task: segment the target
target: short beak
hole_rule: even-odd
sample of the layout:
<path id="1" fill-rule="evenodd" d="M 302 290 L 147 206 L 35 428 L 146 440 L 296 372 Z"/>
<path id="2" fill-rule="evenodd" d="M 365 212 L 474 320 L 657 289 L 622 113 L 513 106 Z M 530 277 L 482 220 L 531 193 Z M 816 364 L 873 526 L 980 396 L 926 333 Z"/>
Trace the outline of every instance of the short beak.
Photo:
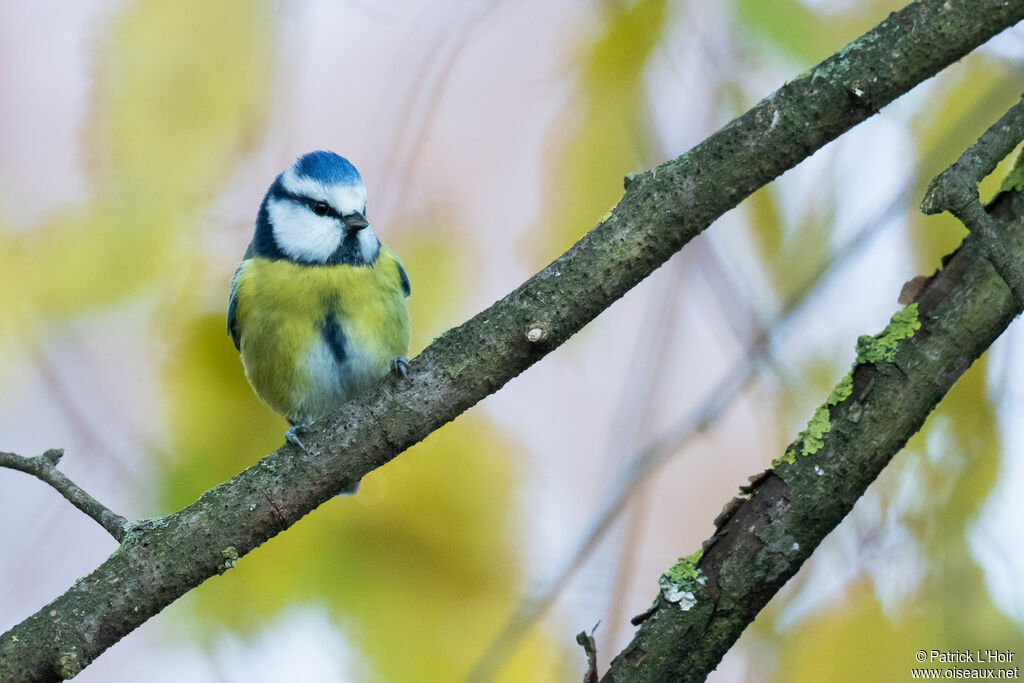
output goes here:
<path id="1" fill-rule="evenodd" d="M 351 233 L 355 233 L 369 226 L 369 224 L 365 216 L 362 213 L 356 212 L 355 213 L 343 216 L 342 219 L 347 229 Z"/>

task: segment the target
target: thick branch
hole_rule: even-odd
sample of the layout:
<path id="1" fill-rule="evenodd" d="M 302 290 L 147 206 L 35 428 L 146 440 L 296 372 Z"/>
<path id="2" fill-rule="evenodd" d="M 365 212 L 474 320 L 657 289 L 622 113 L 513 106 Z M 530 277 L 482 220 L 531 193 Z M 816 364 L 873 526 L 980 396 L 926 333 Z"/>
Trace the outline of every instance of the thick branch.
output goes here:
<path id="1" fill-rule="evenodd" d="M 391 384 L 347 405 L 304 439 L 305 453 L 286 445 L 177 513 L 132 527 L 118 552 L 40 611 L 0 637 L 0 679 L 53 680 L 73 676 L 107 648 L 184 593 L 228 566 L 223 558 L 245 554 L 493 392 L 569 338 L 739 201 L 908 90 L 1024 16 L 1024 0 L 920 0 L 901 10 L 801 78 L 787 84 L 688 153 L 636 177 L 612 214 L 549 266 L 488 309 L 435 341 L 412 364 L 409 384 Z M 541 322 L 548 335 L 527 336 Z"/>
<path id="2" fill-rule="evenodd" d="M 681 561 L 661 579 L 661 589 L 635 638 L 614 660 L 602 681 L 703 681 L 750 622 L 850 510 L 863 492 L 920 426 L 953 384 L 1024 308 L 990 259 L 989 238 L 995 241 L 1015 269 L 1024 264 L 1024 192 L 1003 193 L 988 207 L 989 237 L 971 233 L 943 268 L 923 286 L 912 305 L 896 316 L 885 334 L 859 339 L 857 363 L 774 467 L 751 481 L 741 498 L 734 498 L 715 522 L 718 531 L 704 544 L 704 552 Z M 967 153 L 973 155 L 972 169 L 994 166 L 1007 153 L 987 144 L 993 129 L 1002 130 L 1005 116 Z M 973 184 L 976 199 L 979 176 L 958 162 L 940 177 L 964 185 Z"/>
<path id="3" fill-rule="evenodd" d="M 125 527 L 128 522 L 125 518 L 112 512 L 89 494 L 78 486 L 56 468 L 64 453 L 63 449 L 51 449 L 38 456 L 25 457 L 12 453 L 0 452 L 0 467 L 17 470 L 32 475 L 51 486 L 76 507 L 97 522 L 120 543 L 125 537 Z"/>

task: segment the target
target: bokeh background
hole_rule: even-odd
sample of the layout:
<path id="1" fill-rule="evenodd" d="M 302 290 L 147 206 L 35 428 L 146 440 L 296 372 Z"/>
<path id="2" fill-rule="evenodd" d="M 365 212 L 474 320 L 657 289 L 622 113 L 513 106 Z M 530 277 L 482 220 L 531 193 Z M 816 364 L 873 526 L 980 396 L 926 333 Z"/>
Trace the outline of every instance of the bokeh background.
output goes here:
<path id="1" fill-rule="evenodd" d="M 229 284 L 266 186 L 300 153 L 325 147 L 347 156 L 363 172 L 375 231 L 402 256 L 413 285 L 414 352 L 508 291 L 568 247 L 619 200 L 623 175 L 682 153 L 782 83 L 838 49 L 903 4 L 901 0 L 728 0 L 480 1 L 260 0 L 55 0 L 0 3 L 0 447 L 26 455 L 64 446 L 66 474 L 129 519 L 173 512 L 280 445 L 286 424 L 253 397 L 223 325 Z M 744 202 L 563 347 L 458 420 L 364 480 L 358 496 L 334 500 L 146 623 L 79 676 L 81 681 L 458 681 L 552 681 L 579 680 L 586 660 L 573 635 L 595 625 L 602 667 L 632 637 L 628 619 L 648 607 L 660 573 L 711 535 L 713 519 L 741 484 L 777 457 L 852 361 L 856 336 L 883 328 L 904 281 L 933 270 L 965 231 L 947 216 L 925 218 L 915 209 L 926 185 L 1024 91 L 1024 32 L 1007 32 Z M 1016 323 L 966 375 L 845 520 L 727 654 L 712 681 L 904 680 L 919 648 L 1003 648 L 1024 656 L 1022 392 L 1024 341 Z M 0 630 L 21 621 L 101 562 L 116 546 L 104 532 L 45 486 L 21 473 L 0 470 Z"/>

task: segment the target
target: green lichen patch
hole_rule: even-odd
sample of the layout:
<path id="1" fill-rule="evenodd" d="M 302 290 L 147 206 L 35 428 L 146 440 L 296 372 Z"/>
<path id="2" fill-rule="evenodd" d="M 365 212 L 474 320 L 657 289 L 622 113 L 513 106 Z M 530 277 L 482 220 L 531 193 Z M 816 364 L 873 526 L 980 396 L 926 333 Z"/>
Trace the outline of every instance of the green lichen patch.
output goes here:
<path id="1" fill-rule="evenodd" d="M 223 574 L 229 569 L 235 567 L 239 557 L 237 550 L 234 546 L 229 546 L 220 551 L 225 561 L 219 565 L 217 569 L 219 574 Z"/>
<path id="2" fill-rule="evenodd" d="M 888 326 L 880 333 L 873 336 L 862 336 L 858 339 L 856 364 L 869 363 L 893 362 L 899 342 L 912 337 L 921 326 L 918 316 L 918 309 L 916 301 L 893 315 Z M 852 394 L 853 386 L 852 369 L 832 390 L 823 405 L 817 408 L 807 426 L 797 437 L 783 455 L 772 462 L 773 468 L 783 464 L 795 464 L 796 455 L 812 455 L 824 447 L 824 438 L 831 430 L 831 407 L 839 404 Z"/>
<path id="3" fill-rule="evenodd" d="M 702 550 L 699 550 L 689 556 L 682 558 L 672 567 L 660 576 L 658 582 L 661 594 L 668 602 L 678 605 L 683 611 L 687 611 L 695 605 L 697 601 L 694 592 L 699 586 L 703 586 L 706 580 L 697 565 L 702 555 Z"/>
<path id="4" fill-rule="evenodd" d="M 684 583 L 696 580 L 699 576 L 699 571 L 697 564 L 702 556 L 702 550 L 697 550 L 696 552 L 684 558 L 680 558 L 676 564 L 664 573 L 665 577 L 674 584 L 682 586 Z"/>
<path id="5" fill-rule="evenodd" d="M 833 389 L 830 393 L 825 404 L 830 406 L 837 405 L 843 401 L 851 395 L 853 390 L 853 375 L 851 369 L 844 377 Z"/>
<path id="6" fill-rule="evenodd" d="M 831 429 L 831 418 L 830 407 L 839 404 L 851 395 L 853 390 L 852 369 L 832 390 L 823 405 L 816 409 L 806 428 L 799 435 L 783 456 L 773 461 L 772 465 L 775 467 L 782 463 L 794 464 L 796 454 L 810 455 L 821 449 L 824 445 L 824 437 Z"/>
<path id="7" fill-rule="evenodd" d="M 814 453 L 824 446 L 824 436 L 831 430 L 831 423 L 830 414 L 827 406 L 819 406 L 815 411 L 805 430 L 801 433 L 798 440 L 800 444 L 800 450 L 803 455 L 809 455 Z"/>
<path id="8" fill-rule="evenodd" d="M 781 456 L 772 460 L 772 468 L 776 468 L 783 464 L 793 465 L 796 461 L 795 457 L 796 449 L 792 447 L 787 448 L 786 452 Z"/>
<path id="9" fill-rule="evenodd" d="M 915 302 L 893 315 L 889 324 L 881 333 L 873 336 L 861 336 L 857 342 L 857 364 L 875 364 L 883 362 L 893 362 L 899 342 L 912 337 L 921 326 L 918 316 L 918 306 Z"/>

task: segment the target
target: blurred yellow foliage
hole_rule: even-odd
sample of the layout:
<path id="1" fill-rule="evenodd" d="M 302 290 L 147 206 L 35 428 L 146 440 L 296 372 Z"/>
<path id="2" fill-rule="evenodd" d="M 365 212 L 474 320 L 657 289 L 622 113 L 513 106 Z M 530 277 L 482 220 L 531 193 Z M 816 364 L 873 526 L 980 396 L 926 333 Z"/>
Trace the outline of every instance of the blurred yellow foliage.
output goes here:
<path id="1" fill-rule="evenodd" d="M 831 207 L 822 210 L 817 204 L 800 207 L 802 213 L 787 220 L 782 215 L 777 186 L 769 185 L 762 188 L 749 197 L 743 205 L 750 216 L 749 223 L 758 252 L 758 262 L 765 270 L 772 285 L 772 289 L 781 300 L 787 300 L 806 287 L 831 255 L 829 239 L 834 217 Z M 820 203 L 831 203 L 834 196 L 826 194 Z"/>
<path id="2" fill-rule="evenodd" d="M 196 254 L 185 249 L 194 228 L 188 214 L 221 190 L 233 166 L 257 135 L 266 105 L 273 44 L 265 3 L 242 0 L 209 3 L 193 0 L 169 3 L 149 0 L 129 4 L 97 58 L 89 121 L 82 139 L 89 147 L 87 172 L 92 188 L 90 204 L 61 209 L 27 232 L 0 233 L 6 268 L 0 270 L 0 289 L 19 292 L 17 297 L 3 297 L 0 312 L 6 319 L 20 314 L 19 328 L 30 338 L 33 324 L 45 318 L 75 315 L 161 285 L 169 275 L 196 261 Z"/>
<path id="3" fill-rule="evenodd" d="M 511 440 L 478 417 L 464 417 L 365 479 L 357 496 L 332 501 L 246 558 L 223 579 L 209 582 L 183 600 L 192 638 L 226 628 L 248 634 L 297 602 L 323 604 L 382 680 L 451 681 L 465 675 L 519 598 L 519 573 L 511 514 L 514 479 L 510 467 Z M 207 50 L 200 56 L 176 53 L 196 9 L 172 6 L 129 11 L 111 48 L 117 74 L 108 74 L 109 108 L 98 116 L 111 147 L 100 168 L 119 193 L 161 194 L 167 203 L 189 205 L 207 198 L 230 168 L 229 153 L 252 136 L 237 120 L 273 87 L 260 77 L 268 71 L 261 21 L 246 18 L 225 37 L 219 33 L 241 8 L 215 8 L 206 23 L 214 28 L 184 39 L 186 52 Z M 245 381 L 241 363 L 225 331 L 224 312 L 199 310 L 193 306 L 173 305 L 172 320 L 156 321 L 169 349 L 164 377 L 171 444 L 160 457 L 159 495 L 164 511 L 177 509 L 282 444 L 286 422 L 260 403 Z M 449 315 L 460 294 L 467 257 L 450 245 L 457 242 L 457 228 L 446 227 L 453 239 L 440 240 L 435 229 L 393 243 L 411 276 L 415 351 L 450 324 Z M 520 646 L 503 673 L 508 681 L 562 679 L 564 652 L 537 633 Z M 198 98 L 164 110 L 160 96 L 172 82 Z M 154 119 L 165 132 L 159 137 L 144 129 L 121 131 L 121 120 Z M 181 138 L 197 141 L 199 153 L 176 153 Z M 174 164 L 160 165 L 153 160 L 174 154 Z M 210 64 L 224 67 L 206 74 Z"/>
<path id="4" fill-rule="evenodd" d="M 178 207 L 193 206 L 216 195 L 237 159 L 256 134 L 273 93 L 272 59 L 275 37 L 271 30 L 268 4 L 259 0 L 225 0 L 213 3 L 194 0 L 167 2 L 149 0 L 130 4 L 116 22 L 114 33 L 101 54 L 96 104 L 92 115 L 91 150 L 100 182 L 120 197 L 143 196 L 146 201 Z"/>
<path id="5" fill-rule="evenodd" d="M 545 210 L 541 212 L 541 226 L 531 232 L 528 255 L 535 264 L 545 263 L 593 227 L 607 209 L 616 203 L 623 193 L 623 177 L 629 172 L 644 169 L 652 164 L 646 130 L 646 96 L 643 72 L 652 51 L 661 37 L 665 19 L 666 0 L 638 0 L 634 2 L 614 2 L 606 5 L 598 35 L 583 44 L 577 91 L 571 98 L 563 115 L 565 126 L 575 131 L 568 135 L 560 129 L 553 144 L 551 193 L 545 199 Z"/>
<path id="6" fill-rule="evenodd" d="M 476 261 L 470 257 L 465 238 L 449 225 L 436 224 L 425 217 L 403 217 L 393 223 L 400 240 L 394 244 L 410 279 L 412 291 L 409 302 L 413 336 L 409 356 L 413 356 L 456 322 L 453 317 L 480 273 L 470 271 Z M 416 230 L 401 230 L 404 225 L 416 225 Z M 464 248 L 452 248 L 458 244 Z"/>
<path id="7" fill-rule="evenodd" d="M 518 545 L 512 533 L 512 440 L 475 417 L 465 416 L 364 479 L 358 495 L 333 500 L 241 561 L 224 579 L 208 582 L 187 597 L 202 633 L 226 627 L 249 634 L 293 603 L 315 601 L 327 607 L 385 680 L 450 681 L 465 675 L 518 597 Z M 224 334 L 222 317 L 213 315 L 200 319 L 184 336 L 167 378 L 175 447 L 163 459 L 160 480 L 167 509 L 177 509 L 281 443 L 286 423 L 259 404 L 245 382 L 236 353 Z M 538 672 L 562 673 L 557 654 L 539 635 L 529 638 L 505 669 L 505 681 L 535 680 Z"/>
<path id="8" fill-rule="evenodd" d="M 179 508 L 280 445 L 286 423 L 259 402 L 246 383 L 237 354 L 226 335 L 223 310 L 209 311 L 204 301 L 226 297 L 230 272 L 211 274 L 195 248 L 201 228 L 195 212 L 222 190 L 234 167 L 261 135 L 273 101 L 277 33 L 270 3 L 258 0 L 160 2 L 141 0 L 125 5 L 96 57 L 88 123 L 84 131 L 91 202 L 55 212 L 27 232 L 0 231 L 0 289 L 18 294 L 0 298 L 0 316 L 30 337 L 34 326 L 181 285 L 173 307 L 163 309 L 149 332 L 167 354 L 162 377 L 170 443 L 158 457 L 157 497 L 164 512 Z M 522 574 L 514 525 L 516 440 L 471 413 L 366 478 L 358 495 L 332 501 L 184 599 L 190 637 L 201 640 L 223 628 L 248 634 L 296 602 L 323 604 L 383 680 L 452 681 L 464 676 L 520 600 Z M 917 647 L 963 646 L 972 633 L 992 638 L 984 646 L 1000 647 L 1013 629 L 990 601 L 964 541 L 966 525 L 994 485 L 999 453 L 993 408 L 986 393 L 982 363 L 966 374 L 937 412 L 953 427 L 942 458 L 919 458 L 927 499 L 916 517 L 905 520 L 923 547 L 930 572 L 908 615 L 890 620 L 866 582 L 856 582 L 845 597 L 786 634 L 767 633 L 766 618 L 757 621 L 759 637 L 774 639 L 780 679 L 869 680 L 905 676 Z M 534 263 L 545 262 L 583 234 L 622 195 L 622 176 L 663 160 L 650 142 L 645 70 L 666 26 L 669 6 L 665 0 L 606 2 L 597 32 L 579 45 L 578 85 L 565 108 L 550 158 L 551 190 L 528 249 Z M 921 186 L 965 148 L 1024 88 L 1024 77 L 997 63 L 971 58 L 960 81 L 940 79 L 938 103 L 914 123 L 915 144 L 922 154 Z M 451 314 L 474 282 L 473 255 L 458 251 L 460 225 L 446 225 L 393 243 L 411 276 L 415 351 L 452 323 Z M 788 296 L 829 254 L 832 195 L 792 220 L 784 215 L 777 189 L 767 188 L 753 195 L 746 208 L 758 253 L 778 297 Z M 882 0 L 833 15 L 799 1 L 734 0 L 735 14 L 777 52 L 811 65 L 901 2 Z M 566 680 L 566 662 L 583 660 L 564 633 L 553 639 L 535 629 L 504 668 L 502 681 Z M 923 271 L 930 272 L 964 232 L 949 218 L 914 219 L 914 247 Z M 925 450 L 934 417 L 877 485 L 891 492 L 902 475 L 899 463 Z M 838 374 L 806 365 L 800 396 L 822 396 Z M 223 295 L 192 298 L 202 279 L 224 283 Z M 764 94 L 744 92 L 738 100 L 748 103 Z"/>

